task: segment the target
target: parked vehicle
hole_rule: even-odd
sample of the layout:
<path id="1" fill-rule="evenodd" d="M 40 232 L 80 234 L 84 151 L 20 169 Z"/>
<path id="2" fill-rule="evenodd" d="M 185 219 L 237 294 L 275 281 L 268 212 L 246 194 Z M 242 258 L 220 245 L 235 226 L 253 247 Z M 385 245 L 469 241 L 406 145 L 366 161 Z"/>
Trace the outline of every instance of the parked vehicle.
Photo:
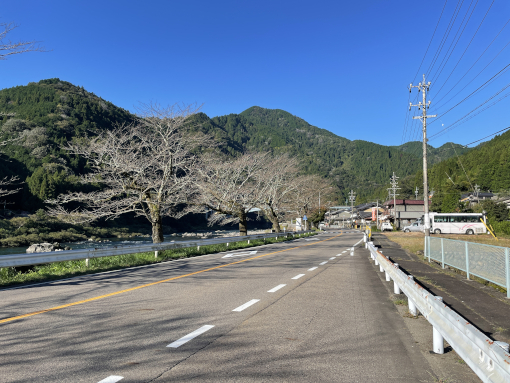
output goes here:
<path id="1" fill-rule="evenodd" d="M 431 227 L 431 231 L 435 234 L 469 234 L 467 235 L 487 233 L 486 227 L 482 221 L 484 219 L 484 215 L 480 213 L 430 213 Z"/>
<path id="2" fill-rule="evenodd" d="M 417 221 L 410 225 L 406 226 L 402 229 L 405 232 L 423 232 L 424 229 L 422 224 L 420 220 L 417 220 Z"/>
<path id="3" fill-rule="evenodd" d="M 381 231 L 392 231 L 393 229 L 393 225 L 392 227 L 391 223 L 387 222 L 383 222 L 381 225 Z"/>

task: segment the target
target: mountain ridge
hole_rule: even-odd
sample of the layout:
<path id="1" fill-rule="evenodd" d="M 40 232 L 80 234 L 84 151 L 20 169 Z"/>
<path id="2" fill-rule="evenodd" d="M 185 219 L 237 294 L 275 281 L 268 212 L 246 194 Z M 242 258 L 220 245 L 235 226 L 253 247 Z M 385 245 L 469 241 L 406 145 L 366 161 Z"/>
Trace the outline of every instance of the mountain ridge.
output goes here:
<path id="1" fill-rule="evenodd" d="M 74 137 L 81 137 L 91 134 L 98 129 L 107 129 L 116 123 L 128 123 L 135 117 L 129 112 L 80 87 L 56 78 L 0 90 L 0 125 L 1 141 L 21 134 L 22 140 L 3 147 L 3 158 L 11 164 L 0 168 L 0 178 L 16 173 L 26 182 L 23 186 L 23 193 L 18 193 L 13 198 L 23 209 L 32 210 L 41 207 L 44 199 L 53 197 L 57 194 L 76 187 L 77 175 L 87 171 L 87 165 L 83 160 L 62 150 L 61 146 Z M 421 156 L 405 151 L 413 145 L 402 148 L 380 145 L 369 141 L 348 139 L 310 124 L 301 118 L 280 109 L 269 109 L 253 106 L 238 114 L 210 117 L 201 112 L 192 117 L 195 124 L 190 124 L 190 128 L 207 132 L 223 143 L 223 149 L 227 154 L 235 155 L 252 150 L 259 151 L 288 152 L 301 160 L 303 173 L 320 175 L 329 178 L 339 189 L 338 199 L 343 200 L 350 189 L 359 190 L 358 196 L 365 197 L 387 182 L 393 171 L 404 177 L 418 171 L 421 166 Z M 12 119 L 5 114 L 16 113 Z"/>

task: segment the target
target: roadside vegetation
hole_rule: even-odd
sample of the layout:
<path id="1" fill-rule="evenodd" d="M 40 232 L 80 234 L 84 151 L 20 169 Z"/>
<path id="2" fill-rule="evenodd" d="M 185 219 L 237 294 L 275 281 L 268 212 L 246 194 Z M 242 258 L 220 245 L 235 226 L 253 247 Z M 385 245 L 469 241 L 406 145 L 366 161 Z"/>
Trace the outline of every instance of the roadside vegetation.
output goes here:
<path id="1" fill-rule="evenodd" d="M 428 259 L 424 256 L 424 235 L 421 233 L 406 233 L 399 231 L 401 232 L 383 232 L 390 240 L 398 244 L 404 249 L 416 255 L 421 260 L 428 263 Z M 434 237 L 470 242 L 503 247 L 510 247 L 510 237 L 506 236 L 502 238 L 500 236 L 497 241 L 492 236 L 484 234 L 482 235 L 459 235 L 443 234 L 439 235 L 433 234 Z M 471 279 L 487 286 L 489 286 L 503 293 L 506 293 L 506 289 L 498 285 L 492 283 L 481 278 L 471 275 Z M 465 272 L 448 265 L 448 270 L 441 270 L 446 273 L 450 271 L 460 275 L 466 276 Z M 434 265 L 436 264 L 433 260 L 430 265 Z"/>
<path id="2" fill-rule="evenodd" d="M 157 260 L 155 256 L 154 252 L 149 252 L 97 258 L 90 259 L 88 268 L 85 264 L 85 260 L 67 261 L 33 266 L 27 271 L 23 272 L 13 267 L 5 268 L 0 268 L 0 286 L 4 287 L 12 285 L 35 283 L 60 279 L 101 272 L 157 263 L 202 255 L 234 250 L 274 243 L 284 242 L 294 239 L 291 235 L 277 238 L 269 238 L 265 240 L 260 240 L 242 241 L 230 243 L 228 247 L 224 244 L 201 246 L 198 250 L 197 247 L 176 249 L 159 252 Z M 302 237 L 309 237 L 318 233 L 308 233 L 299 236 Z"/>

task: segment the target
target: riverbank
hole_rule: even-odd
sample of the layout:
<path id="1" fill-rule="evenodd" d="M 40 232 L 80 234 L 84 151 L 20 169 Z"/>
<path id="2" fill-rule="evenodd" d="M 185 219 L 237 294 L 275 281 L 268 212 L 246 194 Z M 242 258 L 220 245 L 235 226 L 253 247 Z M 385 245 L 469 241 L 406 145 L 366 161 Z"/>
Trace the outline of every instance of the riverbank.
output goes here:
<path id="1" fill-rule="evenodd" d="M 228 247 L 224 244 L 201 246 L 198 250 L 196 247 L 175 249 L 160 252 L 156 260 L 153 252 L 123 255 L 90 259 L 88 268 L 84 260 L 61 262 L 56 262 L 49 264 L 34 266 L 32 270 L 24 273 L 17 271 L 13 267 L 0 269 L 0 287 L 36 283 L 60 279 L 70 278 L 76 276 L 126 268 L 130 267 L 150 264 L 208 254 L 263 245 L 272 243 L 283 242 L 294 239 L 292 237 L 282 237 L 277 238 L 269 238 L 265 240 L 251 240 L 249 244 L 247 241 L 231 242 Z M 307 237 L 316 233 L 303 234 L 302 237 Z"/>

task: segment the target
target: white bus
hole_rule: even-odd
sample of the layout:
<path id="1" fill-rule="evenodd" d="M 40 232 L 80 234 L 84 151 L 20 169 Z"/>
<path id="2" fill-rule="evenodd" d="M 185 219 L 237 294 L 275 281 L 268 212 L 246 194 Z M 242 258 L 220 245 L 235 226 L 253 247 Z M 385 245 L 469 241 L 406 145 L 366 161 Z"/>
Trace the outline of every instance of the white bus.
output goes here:
<path id="1" fill-rule="evenodd" d="M 487 232 L 486 226 L 484 224 L 481 220 L 485 220 L 483 214 L 479 213 L 435 213 L 431 212 L 430 214 L 431 228 L 431 232 L 437 234 L 482 234 Z"/>

